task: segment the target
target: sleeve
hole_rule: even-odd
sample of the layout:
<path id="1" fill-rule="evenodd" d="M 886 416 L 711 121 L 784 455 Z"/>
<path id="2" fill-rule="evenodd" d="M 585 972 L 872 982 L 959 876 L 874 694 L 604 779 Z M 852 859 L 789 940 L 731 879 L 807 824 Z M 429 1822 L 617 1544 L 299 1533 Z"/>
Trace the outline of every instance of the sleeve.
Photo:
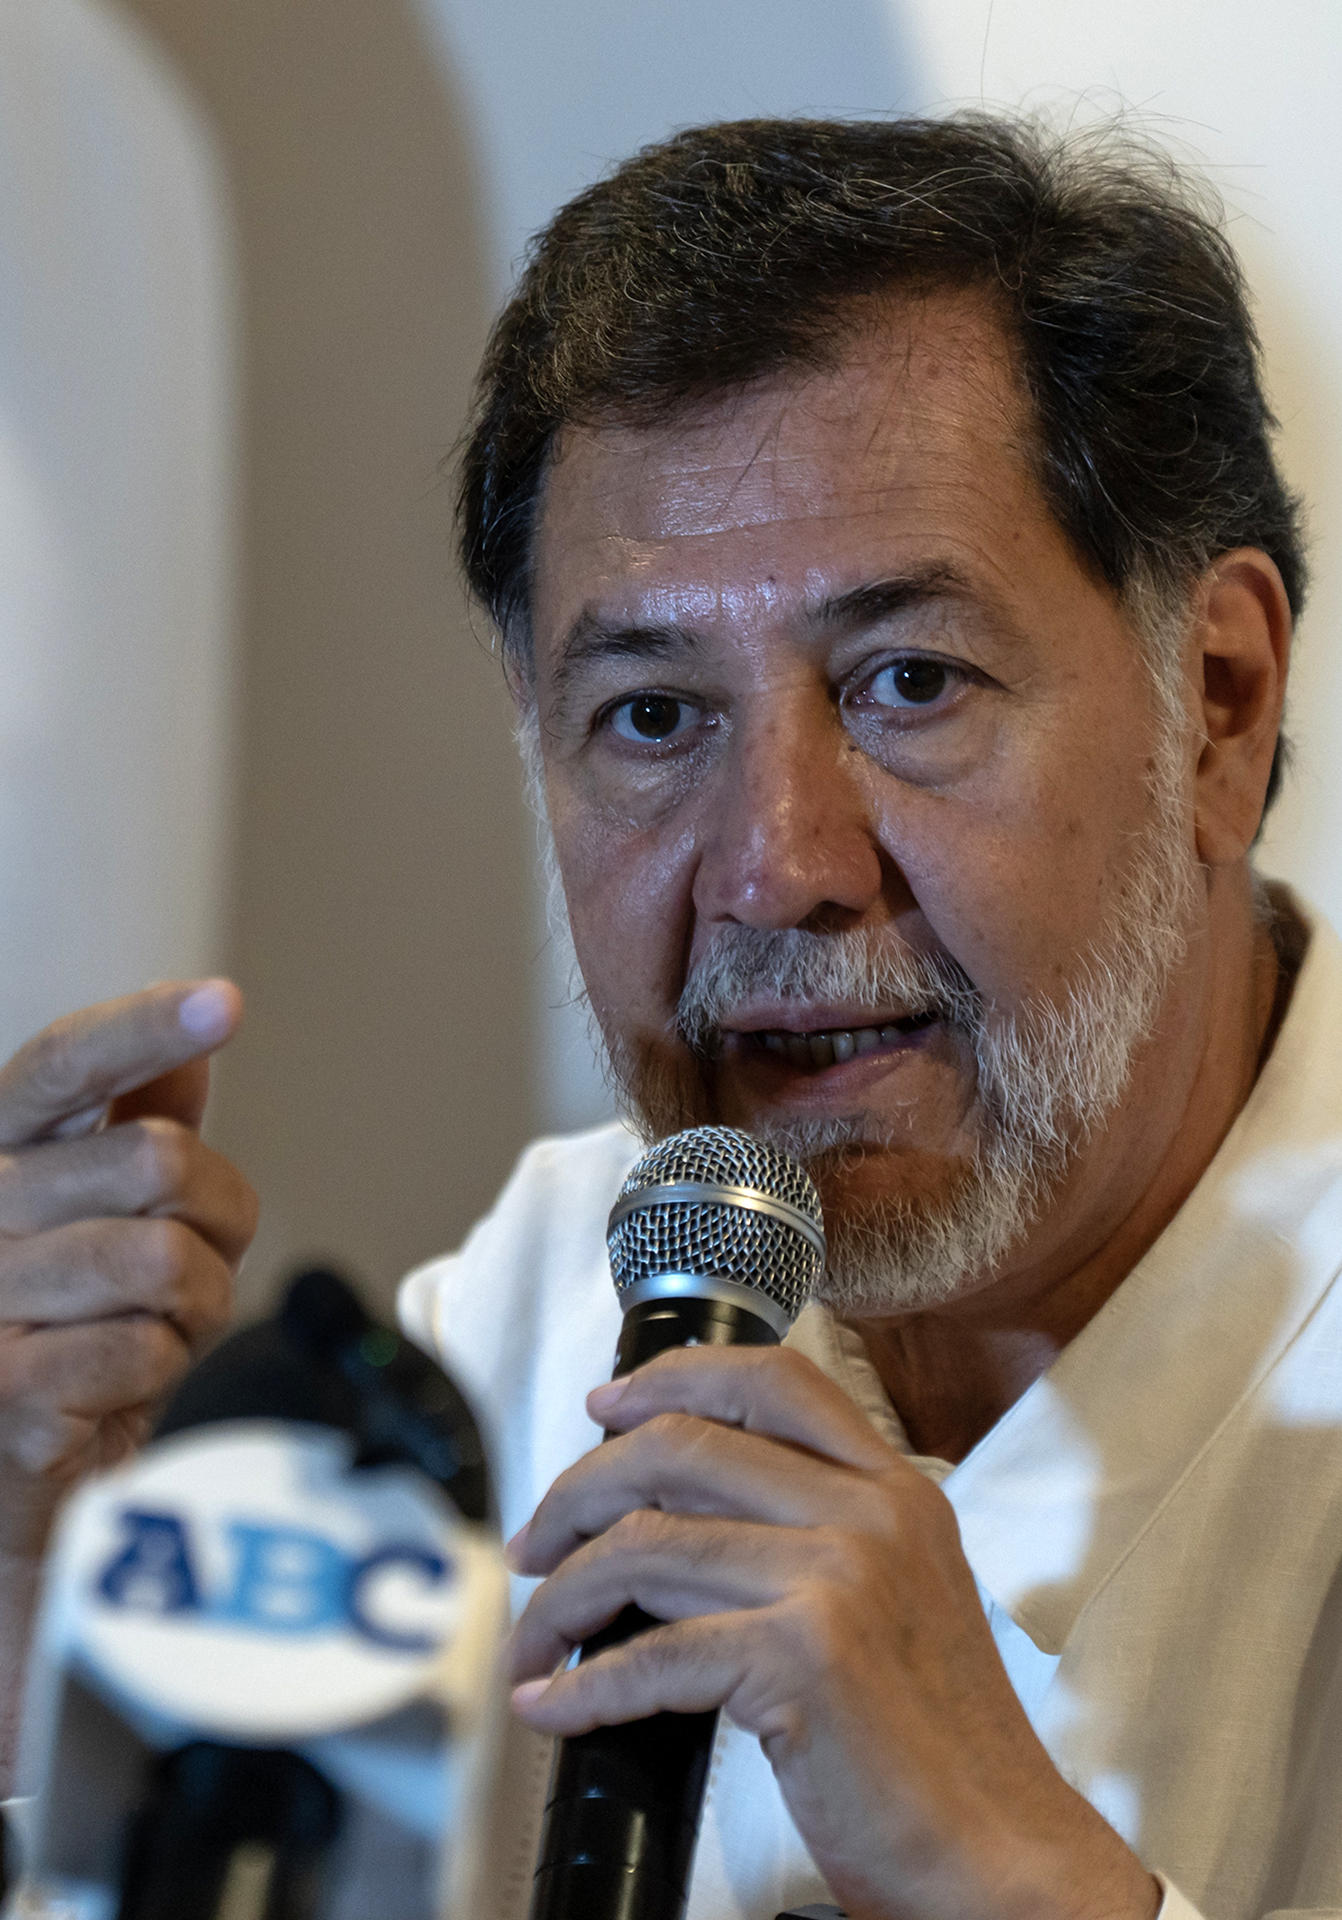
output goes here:
<path id="1" fill-rule="evenodd" d="M 1199 1912 L 1164 1875 L 1157 1872 L 1155 1876 L 1163 1891 L 1163 1897 L 1156 1920 L 1205 1920 Z"/>
<path id="2" fill-rule="evenodd" d="M 1163 1889 L 1164 1896 L 1156 1920 L 1206 1920 L 1200 1911 L 1163 1875 L 1157 1872 L 1155 1877 Z M 1342 1907 L 1315 1908 L 1276 1908 L 1262 1916 L 1262 1920 L 1342 1920 Z"/>

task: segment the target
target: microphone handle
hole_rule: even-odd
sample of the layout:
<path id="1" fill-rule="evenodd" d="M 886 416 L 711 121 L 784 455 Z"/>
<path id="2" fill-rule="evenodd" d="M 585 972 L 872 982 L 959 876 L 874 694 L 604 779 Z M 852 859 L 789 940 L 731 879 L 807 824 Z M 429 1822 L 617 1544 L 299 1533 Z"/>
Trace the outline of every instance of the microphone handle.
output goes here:
<path id="1" fill-rule="evenodd" d="M 551 1783 L 529 1920 L 682 1920 L 717 1719 L 717 1711 L 694 1714 L 663 1713 L 623 1725 L 599 1728 L 560 1742 Z M 765 1320 L 737 1302 L 680 1295 L 640 1302 L 625 1314 L 613 1375 L 619 1378 L 666 1349 L 690 1345 L 777 1345 L 777 1334 Z M 658 1623 L 632 1606 L 581 1648 L 583 1660 Z"/>
<path id="2" fill-rule="evenodd" d="M 116 1920 L 252 1920 L 313 1920 L 321 1893 L 323 1869 L 341 1826 L 340 1801 L 325 1776 L 299 1755 L 282 1749 L 243 1748 L 202 1739 L 163 1757 L 154 1787 L 130 1834 Z"/>

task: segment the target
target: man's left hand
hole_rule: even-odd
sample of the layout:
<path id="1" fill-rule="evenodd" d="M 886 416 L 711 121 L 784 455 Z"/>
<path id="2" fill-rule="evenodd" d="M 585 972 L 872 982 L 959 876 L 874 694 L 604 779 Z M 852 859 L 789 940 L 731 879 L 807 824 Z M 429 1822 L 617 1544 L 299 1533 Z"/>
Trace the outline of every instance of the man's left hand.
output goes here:
<path id="1" fill-rule="evenodd" d="M 948 1500 L 882 1439 L 843 1393 L 807 1360 L 785 1349 L 695 1349 L 670 1352 L 589 1397 L 592 1415 L 616 1437 L 562 1475 L 510 1549 L 519 1572 L 546 1577 L 526 1608 L 514 1638 L 515 1709 L 532 1727 L 561 1737 L 666 1711 L 722 1709 L 760 1739 L 797 1826 L 834 1896 L 856 1920 L 1152 1920 L 1161 1888 L 1110 1826 L 1060 1776 L 1030 1726 L 998 1657 Z M 553 1669 L 631 1602 L 665 1623 L 564 1673 Z"/>

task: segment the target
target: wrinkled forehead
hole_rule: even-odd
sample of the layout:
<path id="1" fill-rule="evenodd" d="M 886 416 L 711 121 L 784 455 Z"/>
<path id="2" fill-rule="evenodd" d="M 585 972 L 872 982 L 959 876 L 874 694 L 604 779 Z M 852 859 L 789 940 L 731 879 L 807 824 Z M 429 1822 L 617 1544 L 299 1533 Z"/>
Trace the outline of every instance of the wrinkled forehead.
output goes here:
<path id="1" fill-rule="evenodd" d="M 944 296 L 884 304 L 848 332 L 829 365 L 788 369 L 742 389 L 690 402 L 654 423 L 607 420 L 562 427 L 549 456 L 539 516 L 541 540 L 562 531 L 565 502 L 581 493 L 584 509 L 598 496 L 622 518 L 629 507 L 629 479 L 650 467 L 682 472 L 681 490 L 699 509 L 717 497 L 724 524 L 733 524 L 757 502 L 795 480 L 812 485 L 816 452 L 843 446 L 849 463 L 839 478 L 878 485 L 895 471 L 902 448 L 924 448 L 954 431 L 1026 455 L 1032 442 L 1029 407 L 1007 334 L 987 303 L 975 295 Z"/>
<path id="2" fill-rule="evenodd" d="M 569 624 L 590 600 L 647 600 L 661 577 L 692 599 L 697 568 L 720 582 L 724 566 L 755 573 L 758 584 L 795 575 L 798 567 L 838 568 L 878 536 L 924 524 L 953 542 L 956 537 L 1009 544 L 1025 499 L 1031 512 L 1048 513 L 1034 477 L 1031 417 L 1006 336 L 984 300 L 944 296 L 888 308 L 854 331 L 830 367 L 792 370 L 646 425 L 611 421 L 567 427 L 553 450 L 542 497 L 533 555 L 533 628 L 539 644 Z"/>

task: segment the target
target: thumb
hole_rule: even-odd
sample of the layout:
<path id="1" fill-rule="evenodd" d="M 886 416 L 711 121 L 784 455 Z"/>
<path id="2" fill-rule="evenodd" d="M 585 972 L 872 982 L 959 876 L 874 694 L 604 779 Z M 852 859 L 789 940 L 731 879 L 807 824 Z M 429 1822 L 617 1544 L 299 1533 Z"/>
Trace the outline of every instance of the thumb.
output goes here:
<path id="1" fill-rule="evenodd" d="M 196 1058 L 180 1065 L 139 1087 L 117 1097 L 108 1108 L 107 1124 L 112 1125 L 151 1116 L 169 1118 L 198 1132 L 206 1109 L 211 1065 L 208 1058 Z"/>

